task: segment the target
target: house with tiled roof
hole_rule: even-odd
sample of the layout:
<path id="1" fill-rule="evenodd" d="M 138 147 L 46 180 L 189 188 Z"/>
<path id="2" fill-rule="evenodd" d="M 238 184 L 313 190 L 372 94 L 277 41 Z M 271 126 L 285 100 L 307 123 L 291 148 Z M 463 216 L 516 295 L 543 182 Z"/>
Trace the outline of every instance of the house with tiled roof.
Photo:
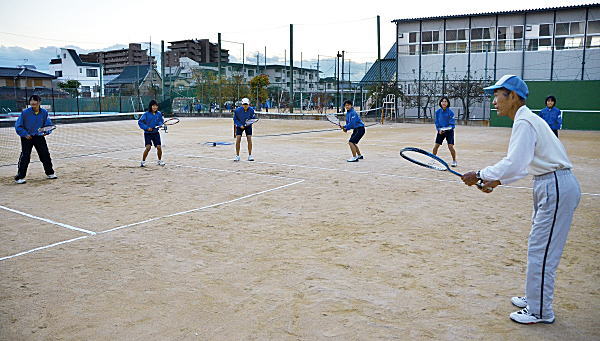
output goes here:
<path id="1" fill-rule="evenodd" d="M 131 95 L 150 96 L 156 95 L 162 91 L 161 82 L 162 78 L 155 68 L 150 65 L 132 65 L 128 66 L 125 66 L 122 72 L 115 78 L 106 84 L 106 89 L 107 93 L 114 94 Z"/>

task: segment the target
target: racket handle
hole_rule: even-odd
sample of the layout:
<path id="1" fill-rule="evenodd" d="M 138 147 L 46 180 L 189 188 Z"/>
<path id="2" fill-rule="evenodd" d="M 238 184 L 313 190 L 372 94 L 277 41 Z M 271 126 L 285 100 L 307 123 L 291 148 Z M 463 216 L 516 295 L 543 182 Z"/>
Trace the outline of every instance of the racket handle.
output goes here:
<path id="1" fill-rule="evenodd" d="M 493 189 L 492 187 L 484 186 L 482 181 L 481 180 L 475 185 L 479 188 L 478 189 L 485 193 L 490 193 L 494 190 Z"/>

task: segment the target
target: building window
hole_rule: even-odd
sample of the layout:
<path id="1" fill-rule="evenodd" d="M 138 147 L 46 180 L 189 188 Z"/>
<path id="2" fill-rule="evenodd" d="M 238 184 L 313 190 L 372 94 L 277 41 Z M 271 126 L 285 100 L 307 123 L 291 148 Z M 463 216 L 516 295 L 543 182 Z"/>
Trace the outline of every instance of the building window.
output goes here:
<path id="1" fill-rule="evenodd" d="M 89 77 L 98 77 L 98 70 L 96 69 L 86 69 L 86 76 Z"/>
<path id="2" fill-rule="evenodd" d="M 556 30 L 555 47 L 557 50 L 582 48 L 583 46 L 584 27 L 585 23 L 583 22 L 570 22 L 566 23 L 556 23 Z"/>
<path id="3" fill-rule="evenodd" d="M 276 77 L 275 80 L 277 82 L 281 82 L 281 77 Z"/>
<path id="4" fill-rule="evenodd" d="M 440 39 L 439 31 L 423 31 L 422 34 L 422 54 L 435 54 L 439 53 L 440 47 L 439 43 Z"/>
<path id="5" fill-rule="evenodd" d="M 254 70 L 248 70 L 248 75 L 249 77 L 253 77 L 254 75 Z"/>
<path id="6" fill-rule="evenodd" d="M 62 77 L 63 73 L 62 75 L 62 71 L 55 71 L 55 76 L 58 77 Z"/>
<path id="7" fill-rule="evenodd" d="M 523 25 L 514 25 L 516 26 L 498 27 L 498 42 L 497 51 L 517 51 L 522 50 L 523 46 L 523 40 L 522 42 L 523 34 Z"/>
<path id="8" fill-rule="evenodd" d="M 525 35 L 526 41 L 526 46 L 528 51 L 536 51 L 551 50 L 552 33 L 553 31 L 552 24 L 535 24 L 527 27 L 528 29 Z"/>
<path id="9" fill-rule="evenodd" d="M 79 68 L 79 72 L 81 75 L 82 71 L 82 68 Z"/>
<path id="10" fill-rule="evenodd" d="M 491 51 L 493 46 L 491 37 L 492 37 L 491 31 L 493 32 L 494 28 L 484 27 L 486 28 L 471 28 L 471 53 L 487 52 Z"/>
<path id="11" fill-rule="evenodd" d="M 453 53 L 467 53 L 467 29 L 458 29 L 456 30 L 448 30 L 445 32 L 447 44 L 446 42 L 446 53 L 452 54 Z"/>
<path id="12" fill-rule="evenodd" d="M 419 32 L 410 32 L 409 35 L 409 43 L 415 43 L 419 42 L 418 35 L 419 37 Z"/>
<path id="13" fill-rule="evenodd" d="M 600 20 L 595 20 L 597 21 L 589 21 L 588 24 L 588 35 L 586 41 L 586 47 L 589 48 L 600 48 Z"/>
<path id="14" fill-rule="evenodd" d="M 43 81 L 40 79 L 35 79 L 34 82 L 34 86 L 41 86 L 39 87 L 43 86 Z"/>

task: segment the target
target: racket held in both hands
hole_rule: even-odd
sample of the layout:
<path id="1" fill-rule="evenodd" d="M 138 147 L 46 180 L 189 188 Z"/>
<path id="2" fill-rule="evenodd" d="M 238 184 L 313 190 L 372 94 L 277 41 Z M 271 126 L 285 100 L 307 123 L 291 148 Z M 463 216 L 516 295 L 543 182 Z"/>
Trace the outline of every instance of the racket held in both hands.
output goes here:
<path id="1" fill-rule="evenodd" d="M 259 121 L 259 119 L 257 118 L 250 118 L 245 121 L 245 126 L 249 126 Z"/>
<path id="2" fill-rule="evenodd" d="M 44 126 L 39 128 L 38 131 L 39 132 L 45 135 L 49 134 L 51 132 L 56 129 L 56 125 L 50 125 L 48 126 Z"/>
<path id="3" fill-rule="evenodd" d="M 407 160 L 416 164 L 420 166 L 440 171 L 447 171 L 462 178 L 463 174 L 462 174 L 451 169 L 447 163 L 442 159 L 435 155 L 419 148 L 411 147 L 405 147 L 400 152 L 400 156 Z M 494 189 L 491 187 L 483 186 L 483 182 L 480 180 L 476 185 L 479 189 L 485 192 L 490 192 Z"/>

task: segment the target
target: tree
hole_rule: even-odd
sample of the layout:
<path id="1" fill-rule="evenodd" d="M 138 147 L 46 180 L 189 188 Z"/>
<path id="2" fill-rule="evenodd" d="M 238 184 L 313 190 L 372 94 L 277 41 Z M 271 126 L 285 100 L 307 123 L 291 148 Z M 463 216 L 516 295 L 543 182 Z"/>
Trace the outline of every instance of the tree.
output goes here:
<path id="1" fill-rule="evenodd" d="M 81 85 L 80 81 L 74 80 L 68 80 L 65 82 L 58 82 L 57 87 L 68 92 L 71 96 L 76 97 L 80 94 L 79 93 L 78 89 Z"/>
<path id="2" fill-rule="evenodd" d="M 261 74 L 256 76 L 250 80 L 250 91 L 249 98 L 255 98 L 259 102 L 254 105 L 258 106 L 258 103 L 263 103 L 267 99 L 269 95 L 267 87 L 270 83 L 269 77 L 265 74 Z"/>
<path id="3" fill-rule="evenodd" d="M 470 114 L 470 105 L 472 102 L 480 102 L 482 99 L 483 89 L 490 81 L 489 76 L 488 79 L 481 77 L 477 77 L 477 72 L 474 72 L 472 78 L 468 79 L 467 75 L 456 81 L 448 81 L 446 86 L 448 97 L 460 99 L 463 107 L 462 119 L 469 120 Z M 459 114 L 459 119 L 461 118 Z"/>
<path id="4" fill-rule="evenodd" d="M 371 85 L 367 87 L 368 92 L 366 97 L 370 98 L 371 104 L 371 108 L 375 108 L 382 105 L 384 99 L 387 95 L 392 94 L 396 96 L 396 98 L 403 98 L 403 92 L 396 86 L 395 82 L 386 82 L 384 83 Z"/>

